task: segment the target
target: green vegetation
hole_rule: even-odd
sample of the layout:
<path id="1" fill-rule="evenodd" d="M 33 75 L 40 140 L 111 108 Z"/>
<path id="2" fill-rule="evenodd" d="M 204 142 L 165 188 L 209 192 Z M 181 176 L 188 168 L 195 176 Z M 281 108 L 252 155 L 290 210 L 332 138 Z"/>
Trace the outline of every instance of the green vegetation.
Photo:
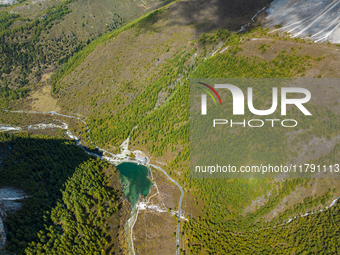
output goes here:
<path id="1" fill-rule="evenodd" d="M 41 79 L 41 75 L 56 68 L 68 60 L 69 57 L 74 55 L 99 35 L 91 34 L 79 38 L 71 31 L 66 35 L 62 33 L 60 36 L 50 37 L 48 33 L 54 33 L 54 26 L 60 23 L 71 11 L 69 5 L 77 0 L 67 0 L 58 5 L 47 8 L 41 15 L 41 17 L 33 19 L 28 18 L 24 18 L 19 14 L 10 14 L 5 9 L 0 11 L 0 106 L 7 107 L 8 102 L 25 96 L 30 87 Z M 112 24 L 107 26 L 105 31 L 112 31 L 121 25 L 123 21 L 119 14 L 114 13 L 110 21 Z"/>
<path id="2" fill-rule="evenodd" d="M 27 133 L 19 133 L 14 135 L 6 133 L 0 133 L 0 149 L 2 157 L 0 176 L 0 186 L 11 186 L 21 189 L 26 192 L 29 197 L 25 199 L 23 207 L 16 213 L 8 216 L 4 222 L 7 232 L 8 241 L 6 247 L 8 251 L 18 254 L 35 254 L 45 252 L 64 254 L 77 254 L 92 250 L 92 254 L 101 254 L 102 249 L 111 241 L 107 234 L 106 221 L 119 216 L 113 214 L 119 209 L 118 198 L 119 193 L 111 188 L 107 187 L 107 179 L 103 173 L 103 169 L 109 167 L 105 162 L 90 160 L 88 155 L 71 141 L 63 139 L 44 136 L 34 136 Z"/>
<path id="3" fill-rule="evenodd" d="M 98 119 L 90 118 L 88 123 L 92 131 L 91 136 L 100 144 L 106 143 L 109 141 L 113 144 L 117 144 L 126 138 L 132 128 L 137 125 L 147 130 L 150 125 L 145 125 L 145 121 L 149 120 L 144 118 L 144 114 L 153 109 L 161 90 L 166 88 L 172 84 L 180 74 L 183 74 L 183 65 L 191 55 L 187 53 L 181 52 L 170 61 L 163 66 L 162 71 L 165 76 L 164 76 L 149 85 L 143 93 L 139 94 L 135 100 L 118 114 L 112 117 L 109 115 L 102 119 Z M 158 135 L 154 133 L 150 133 L 143 142 L 150 141 L 155 142 Z M 150 148 L 152 152 L 158 154 L 162 152 L 155 146 Z M 159 123 L 155 123 L 155 130 L 159 125 Z M 183 136 L 178 136 L 177 141 Z M 171 93 L 172 89 L 168 89 L 169 93 Z"/>
<path id="4" fill-rule="evenodd" d="M 221 40 L 227 40 L 231 33 L 228 30 L 222 29 L 214 33 L 210 34 L 203 33 L 198 41 L 202 43 L 204 47 L 206 44 L 210 44 L 215 43 Z"/>
<path id="5" fill-rule="evenodd" d="M 106 220 L 119 210 L 119 204 L 117 201 L 117 191 L 113 191 L 107 187 L 102 171 L 107 165 L 99 159 L 96 161 L 92 160 L 83 164 L 77 168 L 71 178 L 65 183 L 65 189 L 62 193 L 62 202 L 52 209 L 51 214 L 51 219 L 55 225 L 51 225 L 38 233 L 39 243 L 32 242 L 26 252 L 28 254 L 106 254 L 104 249 L 108 242 L 109 238 L 107 237 L 108 227 Z M 60 225 L 61 229 L 57 226 Z"/>
<path id="6" fill-rule="evenodd" d="M 25 96 L 18 88 L 22 88 L 28 85 L 30 75 L 39 76 L 41 72 L 41 68 L 52 63 L 52 61 L 60 61 L 63 56 L 55 53 L 59 52 L 48 51 L 43 45 L 43 40 L 40 36 L 42 32 L 50 29 L 55 21 L 60 20 L 62 17 L 70 12 L 66 5 L 75 0 L 69 0 L 53 8 L 48 8 L 43 18 L 31 20 L 22 18 L 17 14 L 10 14 L 5 11 L 0 11 L 0 50 L 1 54 L 0 61 L 1 65 L 0 76 L 1 91 L 0 98 L 4 104 L 6 101 L 21 98 Z M 8 76 L 11 72 L 19 72 L 12 81 Z M 20 22 L 22 25 L 11 27 L 14 22 Z M 78 51 L 81 47 L 74 49 Z M 72 51 L 67 53 L 66 54 L 72 53 Z"/>
<path id="7" fill-rule="evenodd" d="M 87 56 L 94 51 L 97 46 L 119 35 L 119 34 L 132 28 L 140 25 L 144 22 L 147 22 L 153 19 L 162 9 L 159 9 L 146 14 L 145 14 L 138 18 L 130 22 L 118 29 L 111 33 L 107 33 L 92 42 L 88 45 L 81 51 L 70 58 L 68 62 L 63 65 L 60 69 L 58 69 L 57 73 L 52 76 L 52 85 L 53 93 L 58 93 L 60 89 L 60 84 L 58 84 L 62 78 L 71 73 L 82 63 L 83 63 Z"/>
<path id="8" fill-rule="evenodd" d="M 178 178 L 180 183 L 189 189 L 191 193 L 204 203 L 201 217 L 189 221 L 182 229 L 187 243 L 185 254 L 248 253 L 257 252 L 263 254 L 268 254 L 273 251 L 275 243 L 277 251 L 320 251 L 322 242 L 329 242 L 326 236 L 322 239 L 314 238 L 314 246 L 302 236 L 312 229 L 317 233 L 324 231 L 335 236 L 338 229 L 329 227 L 337 222 L 338 218 L 326 221 L 336 216 L 337 208 L 332 208 L 323 215 L 319 214 L 312 217 L 298 219 L 287 227 L 274 228 L 275 225 L 280 224 L 290 216 L 303 210 L 308 210 L 329 200 L 335 194 L 328 192 L 316 198 L 306 198 L 302 205 L 298 204 L 268 222 L 266 218 L 284 199 L 298 188 L 307 186 L 311 179 L 289 179 L 278 182 L 272 179 L 231 180 L 219 179 L 192 179 L 188 170 L 189 148 L 189 79 L 205 77 L 232 78 L 281 78 L 298 77 L 304 74 L 307 66 L 319 60 L 308 55 L 298 55 L 295 50 L 281 52 L 269 61 L 256 57 L 243 56 L 241 41 L 252 33 L 242 35 L 230 34 L 223 47 L 230 46 L 224 54 L 218 54 L 205 60 L 199 58 L 195 65 L 190 65 L 189 60 L 194 52 L 183 51 L 173 57 L 168 63 L 157 70 L 158 78 L 134 98 L 132 102 L 113 115 L 109 114 L 103 117 L 93 116 L 88 121 L 91 131 L 91 137 L 100 145 L 119 145 L 134 126 L 139 125 L 132 138 L 133 146 L 141 146 L 148 149 L 154 155 L 159 156 L 170 150 L 177 154 L 168 167 L 169 173 Z M 252 136 L 231 132 L 227 140 L 232 148 L 237 143 L 242 150 L 248 150 L 244 146 L 249 139 L 253 139 L 254 144 L 258 144 L 258 148 L 249 148 L 249 154 L 256 152 L 258 162 L 269 157 L 274 161 L 285 162 L 294 150 L 289 149 L 289 144 L 285 144 L 283 148 L 273 145 L 276 149 L 261 150 L 263 138 L 269 136 L 264 129 Z M 309 134 L 321 137 L 325 134 L 339 135 L 338 126 L 325 121 L 322 126 L 315 125 Z M 182 78 L 181 83 L 168 91 L 172 94 L 161 107 L 154 109 L 160 92 L 170 86 L 180 74 Z M 264 203 L 255 210 L 243 215 L 244 209 L 255 199 L 262 196 L 267 197 Z M 314 119 L 326 118 L 331 120 L 334 113 L 324 116 L 326 109 L 320 106 L 311 106 Z M 285 132 L 272 133 L 280 145 L 285 139 Z M 306 121 L 297 129 L 308 129 L 312 122 Z M 332 240 L 327 248 L 330 252 L 338 246 Z M 227 156 L 233 159 L 237 156 L 237 151 L 231 150 Z M 308 136 L 296 138 L 300 142 L 308 142 Z M 327 220 L 316 229 L 312 222 L 322 222 Z M 269 45 L 262 44 L 259 49 L 263 52 Z M 284 240 L 289 240 L 289 245 L 280 247 Z M 174 173 L 180 169 L 185 173 L 180 176 Z M 214 39 L 209 41 L 205 35 L 203 41 L 214 43 Z M 114 101 L 119 100 L 121 95 L 117 95 Z M 293 112 L 295 118 L 299 118 L 298 114 Z M 298 239 L 300 245 L 294 247 Z M 270 234 L 274 239 L 266 238 Z M 289 226 L 294 226 L 294 232 Z M 133 86 L 129 91 L 134 91 Z M 262 93 L 267 91 L 256 91 Z"/>
<path id="9" fill-rule="evenodd" d="M 304 214 L 308 211 L 312 211 L 310 210 L 317 207 L 320 205 L 324 208 L 326 206 L 326 202 L 330 200 L 332 196 L 332 193 L 330 189 L 328 189 L 330 190 L 323 195 L 318 197 L 316 195 L 312 197 L 306 197 L 303 202 L 298 204 L 294 205 L 292 209 L 287 210 L 279 216 L 280 220 L 286 220 L 293 215 L 299 215 Z"/>
<path id="10" fill-rule="evenodd" d="M 263 52 L 261 53 L 265 53 L 267 49 L 267 47 L 270 47 L 270 45 L 263 44 L 259 44 L 261 45 L 257 48 Z"/>
<path id="11" fill-rule="evenodd" d="M 8 74 L 18 67 L 22 67 L 22 70 L 20 78 L 17 82 L 22 86 L 27 85 L 27 77 L 31 71 L 32 64 L 44 65 L 49 57 L 45 52 L 41 52 L 41 41 L 39 44 L 39 37 L 43 31 L 51 28 L 54 20 L 60 20 L 62 17 L 70 12 L 66 5 L 75 0 L 69 0 L 53 8 L 49 8 L 44 16 L 41 20 L 37 19 L 31 21 L 27 19 L 23 19 L 19 15 L 9 14 L 5 12 L 1 12 L 0 17 L 0 22 L 2 26 L 0 27 L 1 51 L 1 63 L 2 65 L 1 74 Z M 25 24 L 11 28 L 9 28 L 11 24 L 16 21 L 20 21 L 25 22 Z M 56 61 L 59 56 L 54 56 Z M 6 85 L 6 80 L 1 82 Z"/>
<path id="12" fill-rule="evenodd" d="M 321 254 L 336 254 L 339 248 L 339 231 L 338 222 L 340 221 L 338 212 L 340 208 L 338 202 L 337 206 L 331 208 L 323 212 L 293 220 L 290 224 L 274 227 L 270 227 L 251 232 L 232 232 L 222 224 L 212 224 L 210 221 L 194 220 L 184 223 L 185 236 L 187 244 L 185 253 L 183 250 L 182 254 L 227 254 L 231 253 L 248 254 L 260 253 L 261 254 Z"/>
<path id="13" fill-rule="evenodd" d="M 132 79 L 113 89 L 108 85 L 121 83 L 119 75 L 104 77 L 111 82 L 86 83 L 87 94 L 82 94 L 82 88 L 72 95 L 66 87 L 81 80 L 71 77 L 99 45 L 111 42 L 129 30 L 138 33 L 154 33 L 159 37 L 158 27 L 152 28 L 153 23 L 162 15 L 166 16 L 168 10 L 164 8 L 147 14 L 115 31 L 104 35 L 90 43 L 68 60 L 52 78 L 53 91 L 62 99 L 69 101 L 64 110 L 81 111 L 72 104 L 75 99 L 88 100 L 91 110 L 87 120 L 91 133 L 91 139 L 101 147 L 118 146 L 125 139 L 135 125 L 139 127 L 133 133 L 131 146 L 141 148 L 156 157 L 171 153 L 167 168 L 170 175 L 178 180 L 196 200 L 202 202 L 200 217 L 189 219 L 181 229 L 186 242 L 184 254 L 251 254 L 255 253 L 266 254 L 280 253 L 285 254 L 317 254 L 323 251 L 332 255 L 339 247 L 339 204 L 324 212 L 296 219 L 291 224 L 281 225 L 292 216 L 312 210 L 327 203 L 337 194 L 338 190 L 329 190 L 317 196 L 305 195 L 301 200 L 280 211 L 278 208 L 284 199 L 300 189 L 308 189 L 312 179 L 194 179 L 190 177 L 189 167 L 190 147 L 189 142 L 190 136 L 189 95 L 191 78 L 283 78 L 302 77 L 308 69 L 323 58 L 298 53 L 294 47 L 278 51 L 269 61 L 265 58 L 269 44 L 256 45 L 254 55 L 244 51 L 244 42 L 254 37 L 266 36 L 273 40 L 289 40 L 299 45 L 306 41 L 298 38 L 279 37 L 260 27 L 241 35 L 224 30 L 204 34 L 179 49 L 174 50 L 170 42 L 156 49 L 155 57 L 150 62 L 140 58 L 138 65 L 146 68 L 149 72 L 137 75 Z M 89 250 L 94 254 L 104 253 L 107 244 L 105 220 L 117 210 L 116 193 L 104 188 L 106 179 L 101 175 L 102 163 L 91 161 L 78 167 L 68 180 L 62 179 L 61 184 L 67 182 L 61 195 L 54 189 L 55 199 L 38 215 L 43 215 L 43 211 L 48 211 L 46 228 L 40 220 L 40 225 L 28 232 L 33 234 L 26 237 L 23 229 L 16 230 L 19 220 L 9 218 L 5 225 L 10 229 L 8 250 L 13 251 L 17 247 L 29 253 L 85 253 Z M 250 155 L 255 155 L 254 164 L 267 159 L 273 162 L 286 162 L 291 158 L 296 158 L 301 151 L 296 145 L 306 145 L 314 137 L 332 139 L 340 134 L 336 113 L 324 106 L 312 105 L 313 117 L 292 130 L 291 140 L 285 143 L 288 134 L 279 129 L 269 134 L 267 128 L 253 132 L 230 132 L 226 138 L 230 147 L 237 149 L 226 152 L 227 158 L 240 165 L 249 159 Z M 336 145 L 330 153 L 312 160 L 318 164 L 335 163 L 339 158 L 340 146 Z M 223 53 L 207 58 L 207 54 L 221 41 L 225 41 L 222 47 Z M 42 172 L 34 176 L 40 184 L 52 179 L 46 171 L 39 168 Z M 118 60 L 109 67 L 98 66 L 115 71 L 121 65 L 118 56 L 111 56 Z M 36 194 L 25 187 L 26 183 L 19 182 L 12 184 L 26 190 L 28 194 Z M 264 200 L 254 208 L 250 208 L 253 201 L 261 196 Z M 275 143 L 267 148 L 264 141 L 275 138 Z M 105 103 L 105 92 L 110 89 L 114 91 Z M 268 88 L 255 91 L 260 95 L 267 94 Z M 300 117 L 297 112 L 291 111 L 292 116 L 296 119 Z M 23 226 L 30 226 L 28 214 Z M 133 72 L 140 72 L 131 62 Z M 19 19 L 9 15 L 8 20 Z M 269 215 L 275 210 L 279 212 L 275 215 Z M 38 190 L 46 188 L 41 184 Z M 158 57 L 164 53 L 164 59 Z M 245 157 L 239 157 L 241 151 Z M 31 150 L 24 153 L 31 155 Z M 67 77 L 69 83 L 63 81 Z"/>

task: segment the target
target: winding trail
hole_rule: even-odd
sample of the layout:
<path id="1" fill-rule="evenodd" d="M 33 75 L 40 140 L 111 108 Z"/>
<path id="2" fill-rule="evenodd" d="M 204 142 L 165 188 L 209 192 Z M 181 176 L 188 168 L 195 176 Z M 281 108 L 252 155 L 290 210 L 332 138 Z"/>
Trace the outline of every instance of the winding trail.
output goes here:
<path id="1" fill-rule="evenodd" d="M 254 21 L 255 23 L 255 18 L 264 10 L 269 6 L 269 4 L 265 6 L 261 9 L 251 18 L 251 22 L 248 23 L 242 26 L 241 27 L 238 31 L 239 32 L 245 32 L 247 27 L 249 27 Z"/>
<path id="2" fill-rule="evenodd" d="M 181 207 L 184 194 L 182 187 L 174 180 L 161 168 L 155 165 L 149 164 L 148 165 L 153 167 L 161 171 L 166 175 L 168 179 L 174 183 L 180 190 L 181 191 L 181 195 L 179 203 L 179 209 L 178 220 L 176 236 L 176 251 L 177 255 L 179 255 L 179 239 L 180 223 Z"/>
<path id="3" fill-rule="evenodd" d="M 322 212 L 325 210 L 327 210 L 332 207 L 336 205 L 336 204 L 340 198 L 340 197 L 338 197 L 334 200 L 333 200 L 331 204 L 323 209 L 318 210 L 303 214 L 303 215 L 296 216 L 290 219 L 284 223 L 280 225 L 285 225 L 290 223 L 291 222 L 295 219 L 299 218 L 306 217 L 309 215 L 311 215 Z"/>
<path id="4" fill-rule="evenodd" d="M 306 217 L 310 215 L 317 214 L 315 213 L 320 213 L 336 205 L 336 204 L 340 199 L 340 197 L 337 197 L 337 198 L 333 200 L 331 204 L 323 209 L 318 210 L 309 212 L 302 215 L 299 215 L 291 218 L 285 221 L 284 223 L 276 225 L 271 227 L 258 229 L 252 231 L 252 232 L 256 232 L 270 229 L 286 225 L 290 224 L 290 223 L 296 219 Z"/>
<path id="5" fill-rule="evenodd" d="M 131 162 L 138 163 L 135 161 L 130 159 L 125 152 L 129 151 L 128 150 L 128 145 L 130 137 L 133 131 L 137 126 L 132 129 L 128 137 L 121 146 L 122 154 L 118 154 L 116 155 L 96 146 L 89 137 L 90 131 L 89 127 L 85 121 L 77 117 L 68 115 L 60 114 L 54 111 L 47 112 L 29 111 L 17 111 L 3 110 L 6 112 L 16 113 L 37 114 L 47 114 L 61 116 L 67 118 L 77 119 L 83 123 L 86 127 L 88 140 L 101 152 L 108 153 L 110 157 L 94 153 L 87 150 L 81 143 L 81 140 L 86 146 L 85 142 L 78 137 L 72 134 L 72 133 L 68 128 L 67 124 L 58 120 L 63 125 L 49 124 L 42 124 L 30 125 L 25 128 L 29 130 L 35 129 L 56 128 L 64 129 L 69 138 L 75 140 L 76 144 L 84 150 L 88 154 L 99 158 L 107 161 L 112 164 L 118 165 L 120 163 L 129 161 Z M 179 188 L 181 192 L 181 196 L 179 202 L 178 219 L 176 237 L 176 254 L 179 255 L 179 233 L 180 229 L 181 209 L 184 193 L 182 187 L 173 179 L 167 174 L 167 172 L 160 167 L 152 164 L 145 164 L 149 168 L 152 176 L 152 172 L 150 166 L 155 168 L 163 172 L 168 179 L 172 182 Z M 137 213 L 132 215 L 132 216 L 128 221 L 128 225 L 130 225 L 129 222 L 132 221 L 130 232 L 131 236 L 132 253 L 135 254 L 133 246 L 133 236 L 132 238 L 133 227 L 137 221 L 139 208 L 137 208 Z M 0 132 L 11 131 L 18 131 L 25 130 L 21 127 L 13 127 L 6 125 L 0 125 Z M 157 187 L 158 194 L 159 192 Z"/>

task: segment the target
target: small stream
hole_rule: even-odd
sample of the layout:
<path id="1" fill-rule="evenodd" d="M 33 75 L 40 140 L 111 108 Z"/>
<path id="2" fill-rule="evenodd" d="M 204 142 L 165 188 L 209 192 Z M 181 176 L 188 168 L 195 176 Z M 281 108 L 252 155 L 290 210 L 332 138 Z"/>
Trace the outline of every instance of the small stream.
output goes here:
<path id="1" fill-rule="evenodd" d="M 126 231 L 127 242 L 130 255 L 134 255 L 133 236 L 132 234 L 134 225 L 138 217 L 138 212 L 137 205 L 140 195 L 147 196 L 152 185 L 152 183 L 148 177 L 150 169 L 146 166 L 150 164 L 143 165 L 139 162 L 128 157 L 130 153 L 128 146 L 131 134 L 136 127 L 133 128 L 128 138 L 124 141 L 120 147 L 121 149 L 121 153 L 116 155 L 111 153 L 104 149 L 97 147 L 91 140 L 89 136 L 90 131 L 86 122 L 77 117 L 60 114 L 56 112 L 18 111 L 13 111 L 3 110 L 7 112 L 18 113 L 41 114 L 50 114 L 78 120 L 85 124 L 88 136 L 88 140 L 94 145 L 97 150 L 103 153 L 103 155 L 88 151 L 81 143 L 85 144 L 85 142 L 71 132 L 68 128 L 68 124 L 58 120 L 61 124 L 39 124 L 22 127 L 14 127 L 7 125 L 0 124 L 0 132 L 9 131 L 20 131 L 53 128 L 57 128 L 65 130 L 67 135 L 71 139 L 88 154 L 107 161 L 112 164 L 116 165 L 121 174 L 121 181 L 123 192 L 131 204 L 131 213 L 129 218 L 124 227 Z M 179 188 L 181 192 L 181 195 L 179 203 L 179 208 L 177 229 L 176 242 L 176 253 L 179 254 L 179 233 L 181 214 L 181 206 L 184 193 L 180 185 L 175 181 L 161 168 L 154 165 L 149 165 L 162 171 L 170 181 L 176 184 Z"/>
<path id="2" fill-rule="evenodd" d="M 126 232 L 126 236 L 129 253 L 130 255 L 134 255 L 133 238 L 132 233 L 133 227 L 137 219 L 138 215 L 137 204 L 141 195 L 145 197 L 149 194 L 150 189 L 153 185 L 148 177 L 149 173 L 149 169 L 143 165 L 139 165 L 135 163 L 129 162 L 125 162 L 118 165 L 117 164 L 117 168 L 120 173 L 120 178 L 123 191 L 125 196 L 131 204 L 131 208 L 130 217 L 124 226 Z"/>
<path id="3" fill-rule="evenodd" d="M 174 180 L 161 167 L 147 163 L 146 166 L 140 164 L 136 161 L 129 158 L 127 155 L 129 155 L 128 145 L 130 136 L 125 140 L 121 146 L 121 154 L 116 155 L 95 146 L 98 150 L 111 156 L 106 156 L 90 152 L 81 145 L 82 140 L 70 132 L 66 123 L 60 122 L 60 125 L 54 124 L 43 124 L 31 125 L 24 128 L 20 127 L 12 127 L 8 125 L 4 125 L 0 124 L 0 132 L 9 131 L 19 131 L 52 128 L 58 128 L 66 130 L 66 134 L 75 141 L 78 146 L 84 149 L 85 152 L 93 156 L 95 156 L 107 161 L 112 164 L 115 164 L 120 172 L 121 178 L 121 183 L 124 194 L 131 204 L 131 210 L 130 217 L 124 226 L 126 233 L 128 247 L 130 255 L 134 255 L 133 236 L 132 234 L 133 228 L 138 216 L 138 210 L 137 205 L 140 195 L 147 196 L 153 184 L 148 177 L 150 170 L 149 166 L 155 168 L 163 172 L 167 178 L 177 186 L 181 190 L 181 195 L 179 203 L 178 220 L 176 236 L 176 253 L 179 254 L 179 236 L 181 213 L 181 207 L 184 194 L 182 187 Z M 297 216 L 290 219 L 281 225 L 289 224 L 295 219 L 322 212 L 336 205 L 340 198 L 339 196 L 328 206 L 323 209 Z M 19 113 L 39 113 L 57 115 L 70 118 L 76 118 L 85 124 L 88 132 L 90 132 L 86 122 L 76 117 L 59 114 L 55 112 L 35 112 L 13 111 Z M 2 220 L 0 216 L 0 245 L 5 242 L 6 238 Z M 9 200 L 21 199 L 24 197 L 10 197 L 4 199 Z M 132 131 L 136 128 L 135 126 Z M 87 138 L 91 141 L 89 137 Z"/>

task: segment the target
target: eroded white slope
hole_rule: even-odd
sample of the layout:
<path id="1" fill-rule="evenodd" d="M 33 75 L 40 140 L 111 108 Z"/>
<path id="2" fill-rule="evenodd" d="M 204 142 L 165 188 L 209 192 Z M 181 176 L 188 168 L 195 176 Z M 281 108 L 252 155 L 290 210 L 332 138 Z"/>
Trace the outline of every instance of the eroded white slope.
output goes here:
<path id="1" fill-rule="evenodd" d="M 332 43 L 340 43 L 340 0 L 274 0 L 269 7 L 267 11 L 266 26 L 273 27 L 276 25 L 283 25 L 279 30 L 291 33 L 292 37 L 308 38 L 316 42 L 323 42 L 328 41 Z"/>
<path id="2" fill-rule="evenodd" d="M 0 0 L 0 4 L 13 4 L 18 2 L 15 0 Z"/>

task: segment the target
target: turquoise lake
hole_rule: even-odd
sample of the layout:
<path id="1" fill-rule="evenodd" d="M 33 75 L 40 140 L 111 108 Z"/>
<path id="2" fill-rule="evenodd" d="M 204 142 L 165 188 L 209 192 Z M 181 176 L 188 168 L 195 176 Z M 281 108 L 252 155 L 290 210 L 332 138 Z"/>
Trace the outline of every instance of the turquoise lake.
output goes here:
<path id="1" fill-rule="evenodd" d="M 123 193 L 131 204 L 133 210 L 137 202 L 140 195 L 147 196 L 152 186 L 152 183 L 148 177 L 149 169 L 143 165 L 139 165 L 135 163 L 125 162 L 118 165 L 117 168 L 120 173 L 120 178 L 123 189 Z"/>

